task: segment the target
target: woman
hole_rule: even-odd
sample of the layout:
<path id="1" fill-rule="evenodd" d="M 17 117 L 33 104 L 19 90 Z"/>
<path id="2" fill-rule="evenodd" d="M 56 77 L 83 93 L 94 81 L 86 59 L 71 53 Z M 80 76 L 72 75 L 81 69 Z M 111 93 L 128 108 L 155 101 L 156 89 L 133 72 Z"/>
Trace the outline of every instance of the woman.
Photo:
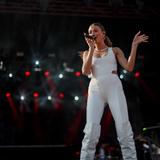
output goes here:
<path id="1" fill-rule="evenodd" d="M 106 32 L 103 26 L 99 23 L 94 23 L 89 26 L 88 31 L 90 35 L 85 35 L 85 40 L 88 45 L 89 49 L 83 52 L 82 58 L 83 58 L 82 72 L 84 75 L 91 76 L 91 79 L 89 84 L 88 93 L 87 107 L 86 124 L 84 130 L 85 135 L 83 139 L 80 157 L 81 160 L 93 160 L 95 155 L 96 148 L 100 135 L 101 128 L 100 123 L 103 113 L 106 102 L 108 104 L 115 122 L 115 125 L 119 143 L 121 148 L 122 154 L 124 160 L 137 160 L 135 145 L 133 137 L 133 133 L 128 116 L 127 104 L 123 89 L 122 84 L 117 74 L 117 61 L 126 70 L 130 72 L 133 71 L 135 63 L 137 48 L 140 43 L 144 42 L 148 42 L 148 36 L 147 36 L 139 31 L 134 37 L 132 44 L 130 56 L 126 59 L 121 49 L 117 47 L 112 47 L 112 43 L 106 35 Z"/>

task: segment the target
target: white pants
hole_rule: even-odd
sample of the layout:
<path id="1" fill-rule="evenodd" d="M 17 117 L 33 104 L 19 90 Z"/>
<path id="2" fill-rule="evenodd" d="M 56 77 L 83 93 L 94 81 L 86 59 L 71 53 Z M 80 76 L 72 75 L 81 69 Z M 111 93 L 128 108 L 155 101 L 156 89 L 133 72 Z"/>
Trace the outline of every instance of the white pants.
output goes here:
<path id="1" fill-rule="evenodd" d="M 126 100 L 121 82 L 118 76 L 114 74 L 110 74 L 112 75 L 107 75 L 106 77 L 102 77 L 98 79 L 92 78 L 89 85 L 88 98 L 87 105 L 86 124 L 84 130 L 85 135 L 82 142 L 82 146 L 81 151 L 80 160 L 94 160 L 95 153 L 97 144 L 100 136 L 100 132 L 101 128 L 100 123 L 104 110 L 105 104 L 108 103 L 110 109 L 113 117 L 115 121 L 115 125 L 119 142 L 120 144 L 123 157 L 123 160 L 137 160 L 135 145 L 133 138 L 133 134 L 131 126 L 129 120 Z"/>

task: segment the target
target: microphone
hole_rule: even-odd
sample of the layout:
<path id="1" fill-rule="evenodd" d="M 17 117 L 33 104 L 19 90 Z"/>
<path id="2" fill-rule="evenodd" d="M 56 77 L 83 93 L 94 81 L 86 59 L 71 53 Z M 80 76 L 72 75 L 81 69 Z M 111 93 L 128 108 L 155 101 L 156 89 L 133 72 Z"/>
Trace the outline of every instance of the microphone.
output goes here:
<path id="1" fill-rule="evenodd" d="M 89 34 L 85 33 L 84 32 L 84 36 L 87 38 L 91 39 L 92 40 L 96 40 L 96 36 L 90 36 Z"/>

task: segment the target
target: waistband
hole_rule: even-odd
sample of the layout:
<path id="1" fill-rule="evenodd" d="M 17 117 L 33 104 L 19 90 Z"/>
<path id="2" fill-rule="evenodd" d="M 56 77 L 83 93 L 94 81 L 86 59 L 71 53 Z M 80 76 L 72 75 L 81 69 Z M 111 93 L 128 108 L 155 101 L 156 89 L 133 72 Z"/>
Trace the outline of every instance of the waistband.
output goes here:
<path id="1" fill-rule="evenodd" d="M 117 70 L 112 70 L 112 71 L 99 74 L 97 73 L 92 74 L 91 78 L 98 78 L 103 77 L 108 75 L 112 75 L 113 74 L 118 75 Z"/>

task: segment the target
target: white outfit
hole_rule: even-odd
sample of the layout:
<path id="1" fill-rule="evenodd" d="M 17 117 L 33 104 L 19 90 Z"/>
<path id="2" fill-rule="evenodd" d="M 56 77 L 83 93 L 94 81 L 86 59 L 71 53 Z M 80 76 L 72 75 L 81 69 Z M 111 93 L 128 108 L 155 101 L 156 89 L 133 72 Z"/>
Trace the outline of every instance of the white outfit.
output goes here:
<path id="1" fill-rule="evenodd" d="M 128 112 L 126 100 L 123 89 L 122 84 L 117 74 L 112 73 L 113 71 L 117 71 L 117 64 L 115 55 L 113 52 L 112 48 L 108 48 L 108 53 L 104 56 L 100 58 L 97 58 L 93 56 L 92 61 L 92 74 L 91 79 L 89 85 L 88 93 L 87 110 L 86 124 L 84 130 L 85 135 L 82 142 L 82 146 L 81 151 L 80 160 L 94 160 L 95 153 L 97 144 L 99 140 L 101 127 L 100 123 L 104 109 L 106 103 L 108 103 L 110 109 L 113 117 L 115 121 L 115 125 L 119 142 L 121 147 L 123 158 L 125 160 L 137 160 L 135 145 L 133 138 L 133 134 L 131 126 L 129 120 L 128 116 Z"/>

